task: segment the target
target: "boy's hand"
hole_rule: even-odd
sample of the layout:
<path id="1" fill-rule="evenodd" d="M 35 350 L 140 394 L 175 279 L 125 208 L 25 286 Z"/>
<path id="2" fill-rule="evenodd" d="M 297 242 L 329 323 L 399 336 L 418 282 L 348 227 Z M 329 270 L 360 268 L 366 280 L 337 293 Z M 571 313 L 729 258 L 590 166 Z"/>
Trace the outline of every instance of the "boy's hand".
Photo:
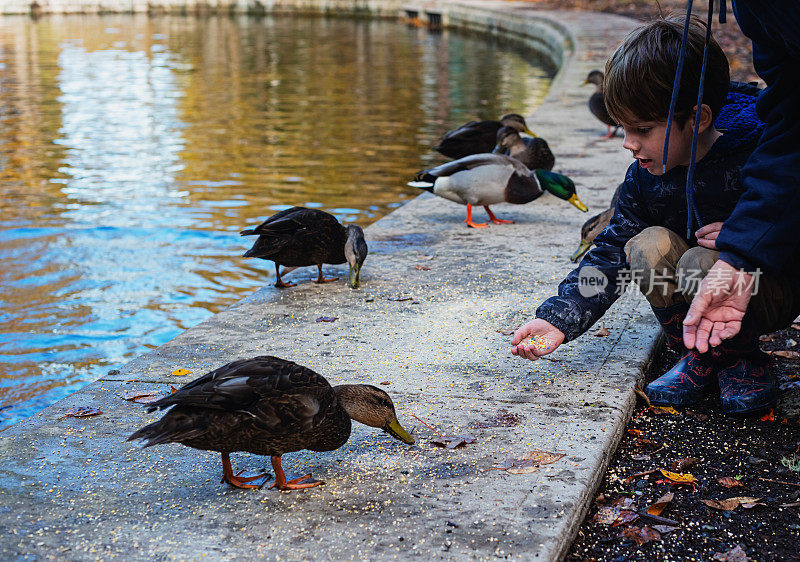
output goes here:
<path id="1" fill-rule="evenodd" d="M 519 327 L 513 335 L 511 353 L 513 354 L 533 361 L 552 352 L 563 343 L 565 337 L 564 333 L 548 322 L 541 319 L 535 319 Z M 533 342 L 529 341 L 528 338 L 532 338 Z"/>
<path id="2" fill-rule="evenodd" d="M 696 231 L 695 234 L 698 244 L 703 247 L 716 250 L 716 240 L 723 225 L 723 222 L 716 222 L 704 226 Z"/>

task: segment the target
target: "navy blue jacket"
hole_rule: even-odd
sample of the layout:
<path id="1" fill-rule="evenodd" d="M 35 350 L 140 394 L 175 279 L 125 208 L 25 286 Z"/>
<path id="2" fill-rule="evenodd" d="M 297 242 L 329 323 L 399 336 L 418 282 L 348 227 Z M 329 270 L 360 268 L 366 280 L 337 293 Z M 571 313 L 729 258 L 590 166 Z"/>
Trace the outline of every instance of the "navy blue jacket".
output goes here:
<path id="1" fill-rule="evenodd" d="M 768 125 L 758 145 L 741 172 L 746 191 L 717 238 L 716 244 L 722 251 L 720 258 L 735 267 L 752 270 L 758 267 L 765 271 L 791 275 L 790 271 L 800 259 L 800 111 L 800 2 L 796 0 L 734 0 L 733 5 L 740 28 L 753 42 L 753 57 L 755 69 L 768 86 L 760 95 L 756 106 L 759 117 Z"/>
<path id="2" fill-rule="evenodd" d="M 631 164 L 621 187 L 614 215 L 609 224 L 595 240 L 595 246 L 559 286 L 558 295 L 548 299 L 536 310 L 536 316 L 549 322 L 565 334 L 565 341 L 570 341 L 583 333 L 600 318 L 619 296 L 630 276 L 623 247 L 631 238 L 651 226 L 663 226 L 685 237 L 687 220 L 686 181 L 687 167 L 678 166 L 661 176 L 655 176 L 640 167 L 638 161 Z M 757 88 L 733 82 L 727 101 L 715 120 L 715 125 L 723 134 L 696 164 L 693 183 L 695 207 L 703 224 L 726 221 L 745 190 L 741 180 L 741 169 L 754 149 L 764 129 L 755 112 Z M 605 276 L 607 283 L 600 293 L 586 296 L 588 291 L 579 287 L 580 270 L 588 265 L 594 267 Z M 687 242 L 690 246 L 698 246 L 693 235 Z"/>

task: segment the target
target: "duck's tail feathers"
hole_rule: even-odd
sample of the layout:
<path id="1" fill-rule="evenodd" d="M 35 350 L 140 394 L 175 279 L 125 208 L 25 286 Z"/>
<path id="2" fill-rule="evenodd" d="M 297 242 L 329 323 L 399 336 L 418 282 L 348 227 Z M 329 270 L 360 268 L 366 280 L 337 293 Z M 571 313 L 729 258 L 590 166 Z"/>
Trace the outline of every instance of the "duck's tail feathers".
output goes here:
<path id="1" fill-rule="evenodd" d="M 426 170 L 423 170 L 416 175 L 413 181 L 407 183 L 410 187 L 415 187 L 431 192 L 433 192 L 434 185 L 437 178 L 438 177 L 431 174 Z"/>
<path id="2" fill-rule="evenodd" d="M 257 234 L 254 228 L 250 228 L 252 229 L 246 229 L 241 231 L 240 234 L 241 236 L 245 236 Z"/>
<path id="3" fill-rule="evenodd" d="M 146 440 L 144 447 L 175 442 L 181 442 L 188 439 L 196 438 L 205 433 L 205 429 L 200 426 L 195 419 L 184 413 L 177 413 L 169 412 L 159 420 L 141 428 L 128 437 L 127 441 L 133 441 L 139 439 Z"/>

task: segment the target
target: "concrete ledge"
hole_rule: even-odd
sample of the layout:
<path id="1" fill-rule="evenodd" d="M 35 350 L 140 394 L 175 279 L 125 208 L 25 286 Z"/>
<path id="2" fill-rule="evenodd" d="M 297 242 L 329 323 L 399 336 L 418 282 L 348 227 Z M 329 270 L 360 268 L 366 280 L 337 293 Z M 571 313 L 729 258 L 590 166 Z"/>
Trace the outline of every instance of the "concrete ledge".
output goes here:
<path id="1" fill-rule="evenodd" d="M 509 355 L 507 338 L 496 331 L 525 322 L 573 265 L 567 261 L 586 215 L 548 195 L 526 206 L 499 205 L 494 211 L 517 222 L 481 231 L 465 229 L 463 207 L 425 194 L 366 229 L 370 251 L 358 292 L 341 284 L 313 285 L 311 271 L 293 273 L 300 286 L 282 293 L 269 286 L 90 386 L 0 434 L 0 558 L 115 559 L 282 559 L 297 560 L 418 558 L 423 560 L 503 558 L 559 560 L 570 544 L 635 403 L 632 390 L 653 351 L 658 329 L 642 299 L 626 295 L 603 319 L 611 335 L 603 338 L 587 335 L 556 352 L 554 361 L 524 362 Z M 219 455 L 172 445 L 143 450 L 123 441 L 133 430 L 156 417 L 119 396 L 133 390 L 165 390 L 184 381 L 168 374 L 177 367 L 192 369 L 193 377 L 233 359 L 269 353 L 305 364 L 333 382 L 364 382 L 382 386 L 393 395 L 403 424 L 415 428 L 420 445 L 411 448 L 362 426 L 355 427 L 349 443 L 334 453 L 289 453 L 283 462 L 288 475 L 310 471 L 328 485 L 297 493 L 234 490 L 220 484 Z M 604 127 L 591 117 L 585 103 L 591 91 L 578 85 L 634 25 L 631 20 L 602 14 L 542 12 L 522 3 L 440 2 L 452 21 L 480 21 L 499 30 L 539 29 L 543 22 L 554 22 L 543 42 L 561 45 L 563 65 L 545 102 L 529 117 L 534 129 L 548 140 L 557 158 L 556 169 L 575 178 L 581 197 L 595 213 L 607 204 L 630 159 L 617 141 L 603 139 Z M 513 475 L 490 468 L 533 449 L 566 453 L 566 457 L 531 474 Z M 411 418 L 415 414 L 446 433 L 467 432 L 477 437 L 474 444 L 450 451 L 430 445 L 431 432 Z M 236 453 L 236 469 L 268 469 L 268 458 Z M 103 410 L 101 417 L 58 419 L 70 407 L 87 405 Z M 503 410 L 519 415 L 523 423 L 512 427 L 487 426 L 486 421 Z M 322 315 L 340 317 L 334 324 L 314 322 Z"/>

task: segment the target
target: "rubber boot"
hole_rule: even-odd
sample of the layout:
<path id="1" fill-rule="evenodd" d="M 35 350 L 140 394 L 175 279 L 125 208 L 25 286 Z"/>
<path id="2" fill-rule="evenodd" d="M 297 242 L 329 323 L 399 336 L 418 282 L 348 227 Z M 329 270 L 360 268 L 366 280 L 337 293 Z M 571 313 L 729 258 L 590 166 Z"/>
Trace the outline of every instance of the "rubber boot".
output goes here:
<path id="1" fill-rule="evenodd" d="M 670 370 L 647 386 L 645 392 L 652 404 L 670 406 L 685 406 L 701 401 L 716 384 L 715 367 L 708 354 L 700 354 L 695 350 L 687 350 L 683 345 L 683 321 L 689 307 L 686 303 L 664 308 L 652 308 L 666 335 L 668 345 L 674 350 L 682 352 L 681 358 Z"/>
<path id="2" fill-rule="evenodd" d="M 709 351 L 714 363 L 718 366 L 718 380 L 720 389 L 721 407 L 725 413 L 735 415 L 748 414 L 774 407 L 777 399 L 777 387 L 769 366 L 769 357 L 760 350 L 758 344 L 758 334 L 751 319 L 746 316 L 743 320 L 740 332 L 733 338 L 726 340 Z"/>

